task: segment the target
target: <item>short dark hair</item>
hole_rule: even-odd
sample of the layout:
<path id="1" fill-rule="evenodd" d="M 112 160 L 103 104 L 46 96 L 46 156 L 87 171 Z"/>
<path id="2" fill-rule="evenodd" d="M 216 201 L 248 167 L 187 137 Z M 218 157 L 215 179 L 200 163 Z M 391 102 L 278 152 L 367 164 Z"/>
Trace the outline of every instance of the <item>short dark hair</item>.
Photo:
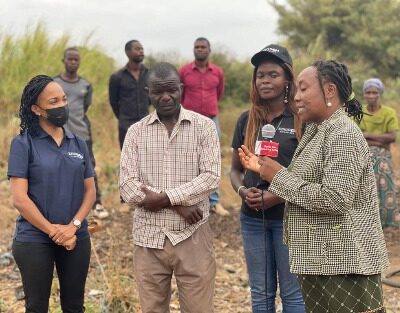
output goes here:
<path id="1" fill-rule="evenodd" d="M 64 50 L 64 57 L 65 57 L 68 51 L 74 51 L 78 53 L 79 53 L 79 51 L 77 47 L 73 46 L 74 47 L 69 47 Z"/>
<path id="2" fill-rule="evenodd" d="M 164 79 L 168 78 L 171 74 L 176 75 L 176 76 L 180 81 L 180 76 L 178 71 L 175 66 L 167 62 L 161 62 L 157 63 L 149 70 L 147 78 L 147 85 L 152 77 L 154 76 L 158 78 Z"/>
<path id="3" fill-rule="evenodd" d="M 195 43 L 199 41 L 203 41 L 207 42 L 209 49 L 211 47 L 210 44 L 209 40 L 207 38 L 203 37 L 199 37 L 193 42 Z"/>
<path id="4" fill-rule="evenodd" d="M 129 51 L 134 43 L 138 43 L 139 41 L 134 39 L 129 41 L 125 44 L 125 52 Z"/>

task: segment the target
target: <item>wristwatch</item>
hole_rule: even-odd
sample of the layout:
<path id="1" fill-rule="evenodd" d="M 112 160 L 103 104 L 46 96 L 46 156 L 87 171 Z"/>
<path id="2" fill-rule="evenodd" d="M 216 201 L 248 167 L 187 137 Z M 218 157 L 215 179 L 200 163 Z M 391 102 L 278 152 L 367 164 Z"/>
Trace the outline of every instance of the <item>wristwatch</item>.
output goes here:
<path id="1" fill-rule="evenodd" d="M 78 229 L 82 228 L 81 227 L 81 221 L 76 218 L 75 217 L 72 221 L 72 224 Z"/>

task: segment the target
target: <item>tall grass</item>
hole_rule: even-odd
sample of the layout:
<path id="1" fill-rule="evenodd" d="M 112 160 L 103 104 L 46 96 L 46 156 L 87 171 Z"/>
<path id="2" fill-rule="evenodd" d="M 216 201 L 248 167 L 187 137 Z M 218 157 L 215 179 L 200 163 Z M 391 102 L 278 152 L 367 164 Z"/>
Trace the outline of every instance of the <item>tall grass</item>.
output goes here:
<path id="1" fill-rule="evenodd" d="M 21 37 L 17 37 L 5 34 L 0 34 L 0 75 L 1 79 L 0 88 L 0 98 L 4 103 L 7 110 L 14 111 L 16 105 L 19 101 L 22 88 L 28 81 L 32 77 L 39 74 L 46 74 L 52 76 L 61 72 L 64 68 L 62 63 L 63 51 L 69 46 L 71 39 L 69 35 L 65 34 L 55 40 L 50 40 L 44 25 L 39 22 L 34 29 Z M 80 70 L 80 75 L 85 76 L 96 86 L 97 92 L 94 97 L 104 99 L 107 91 L 107 81 L 110 73 L 114 67 L 114 63 L 113 59 L 103 53 L 99 47 L 87 47 L 86 43 L 90 40 L 90 36 L 85 39 L 80 48 L 82 63 Z"/>
<path id="2" fill-rule="evenodd" d="M 61 61 L 64 49 L 70 46 L 71 40 L 69 34 L 64 34 L 55 40 L 50 40 L 44 25 L 40 23 L 32 31 L 28 31 L 23 36 L 18 37 L 0 33 L 0 146 L 0 180 L 6 179 L 7 162 L 10 142 L 17 133 L 19 124 L 18 114 L 21 91 L 31 77 L 38 74 L 56 75 L 64 70 L 63 65 Z M 81 63 L 79 74 L 87 79 L 93 84 L 94 90 L 93 104 L 89 110 L 97 165 L 96 169 L 103 194 L 103 202 L 108 207 L 114 207 L 119 204 L 117 171 L 119 166 L 119 148 L 116 121 L 109 106 L 107 88 L 109 76 L 115 69 L 114 60 L 105 54 L 101 47 L 92 46 L 88 44 L 90 37 L 89 35 L 82 44 L 78 46 L 81 56 Z M 234 102 L 228 95 L 236 95 L 240 87 L 228 89 L 229 93 L 221 107 L 221 113 L 220 120 L 223 133 L 221 141 L 224 149 L 223 175 L 221 184 L 222 204 L 228 207 L 240 204 L 239 198 L 232 196 L 232 189 L 230 185 L 228 174 L 230 166 L 230 145 L 234 128 L 239 114 L 249 107 L 245 102 L 246 96 Z M 137 306 L 137 299 L 133 279 L 125 275 L 121 268 L 122 261 L 119 257 L 110 257 L 107 267 L 107 274 L 110 285 L 104 304 L 116 312 L 134 312 Z M 224 66 L 222 55 L 217 55 L 216 60 L 222 62 L 221 66 L 231 76 L 232 86 L 240 86 L 239 81 L 249 86 L 252 68 L 241 62 L 234 64 L 235 60 L 227 58 Z M 300 70 L 312 63 L 317 57 L 332 58 L 336 56 L 320 52 L 316 49 L 308 53 L 294 52 L 295 70 L 298 74 Z M 350 64 L 350 68 L 354 82 L 356 94 L 362 99 L 361 86 L 364 79 L 374 75 L 373 69 L 366 69 L 364 64 Z M 384 95 L 384 102 L 393 106 L 397 106 L 397 91 L 400 87 L 400 80 L 386 82 L 387 90 Z M 111 256 L 118 256 L 118 246 L 114 241 Z M 99 303 L 91 303 L 92 309 L 87 311 L 99 312 Z M 150 63 L 155 63 L 157 58 L 151 56 L 146 60 Z M 95 289 L 96 281 L 89 280 L 88 284 Z M 3 305 L 0 298 L 0 312 Z"/>
<path id="3" fill-rule="evenodd" d="M 63 51 L 70 45 L 71 39 L 67 33 L 55 40 L 50 40 L 45 27 L 42 23 L 38 23 L 34 29 L 19 37 L 0 33 L 0 105 L 1 109 L 0 118 L 1 131 L 0 136 L 0 143 L 3 148 L 0 151 L 0 179 L 4 179 L 5 175 L 9 144 L 14 135 L 18 133 L 18 114 L 22 89 L 33 76 L 40 74 L 52 76 L 56 75 L 65 70 L 62 63 Z M 107 101 L 107 89 L 108 79 L 114 68 L 114 60 L 103 53 L 100 47 L 90 47 L 85 44 L 91 39 L 89 35 L 79 48 L 82 60 L 79 74 L 89 80 L 94 85 L 94 95 L 93 104 L 88 114 L 92 119 L 96 130 L 94 136 L 109 140 L 108 135 L 113 126 L 113 117 Z"/>

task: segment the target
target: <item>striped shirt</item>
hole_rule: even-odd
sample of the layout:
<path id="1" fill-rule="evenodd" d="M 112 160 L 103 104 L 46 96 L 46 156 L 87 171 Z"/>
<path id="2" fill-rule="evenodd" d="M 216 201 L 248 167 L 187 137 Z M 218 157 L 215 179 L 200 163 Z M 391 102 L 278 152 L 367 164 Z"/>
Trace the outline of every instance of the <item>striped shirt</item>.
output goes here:
<path id="1" fill-rule="evenodd" d="M 190 237 L 199 226 L 207 221 L 209 214 L 209 193 L 219 188 L 221 160 L 219 139 L 213 121 L 196 113 L 181 108 L 179 118 L 170 135 L 155 111 L 130 127 L 127 133 L 121 155 L 120 172 L 120 190 L 122 198 L 130 205 L 135 207 L 133 226 L 133 235 L 135 244 L 144 247 L 162 249 L 166 236 L 174 245 Z M 144 199 L 145 195 L 140 188 L 144 185 L 154 192 L 165 192 L 169 198 L 172 206 L 179 205 L 189 206 L 196 205 L 203 211 L 203 219 L 192 225 L 188 223 L 178 214 L 170 208 L 163 208 L 159 211 L 153 212 L 141 208 L 137 204 Z"/>

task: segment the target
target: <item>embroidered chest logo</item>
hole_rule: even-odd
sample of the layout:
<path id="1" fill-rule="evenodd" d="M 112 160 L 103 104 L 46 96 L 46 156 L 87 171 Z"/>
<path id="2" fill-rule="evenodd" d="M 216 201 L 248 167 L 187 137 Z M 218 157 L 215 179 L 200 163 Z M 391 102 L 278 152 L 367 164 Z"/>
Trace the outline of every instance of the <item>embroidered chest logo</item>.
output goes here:
<path id="1" fill-rule="evenodd" d="M 293 135 L 294 133 L 295 135 L 295 129 L 287 128 L 279 128 L 279 130 L 278 130 L 280 133 Z"/>
<path id="2" fill-rule="evenodd" d="M 68 152 L 68 154 L 67 152 L 68 156 L 75 158 L 83 159 L 83 155 L 79 153 L 75 152 Z"/>

